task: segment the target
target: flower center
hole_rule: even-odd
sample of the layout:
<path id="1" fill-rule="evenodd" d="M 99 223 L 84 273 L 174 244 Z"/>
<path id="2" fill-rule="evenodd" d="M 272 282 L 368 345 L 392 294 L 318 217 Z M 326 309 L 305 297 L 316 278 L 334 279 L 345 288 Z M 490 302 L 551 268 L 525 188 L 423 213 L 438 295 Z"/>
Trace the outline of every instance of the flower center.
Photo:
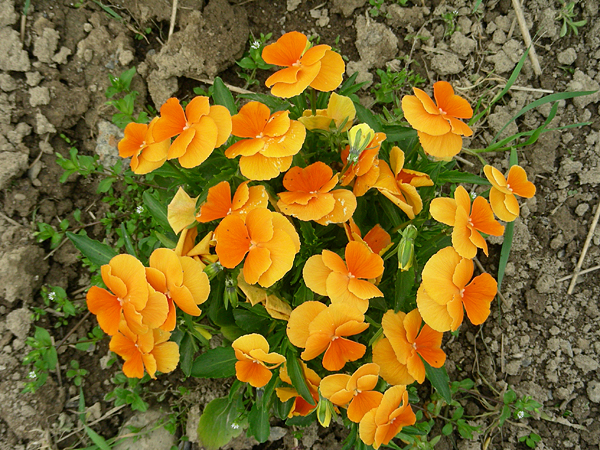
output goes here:
<path id="1" fill-rule="evenodd" d="M 338 337 L 340 336 L 335 335 L 331 338 L 331 342 L 335 341 L 340 338 Z"/>
<path id="2" fill-rule="evenodd" d="M 144 148 L 147 144 L 145 140 L 141 143 L 141 144 L 139 148 Z"/>
<path id="3" fill-rule="evenodd" d="M 292 67 L 299 67 L 301 66 L 301 62 L 299 58 L 295 63 L 292 64 Z"/>
<path id="4" fill-rule="evenodd" d="M 264 134 L 263 136 L 263 132 L 261 132 L 257 135 L 256 136 L 257 139 L 263 138 Z"/>
<path id="5" fill-rule="evenodd" d="M 465 289 L 463 289 L 465 288 L 461 289 L 460 293 L 461 297 L 465 297 L 464 296 Z"/>
<path id="6" fill-rule="evenodd" d="M 447 114 L 443 109 L 438 107 L 439 112 L 441 115 L 445 115 Z"/>
<path id="7" fill-rule="evenodd" d="M 513 192 L 513 190 L 507 182 L 506 187 L 509 191 Z"/>
<path id="8" fill-rule="evenodd" d="M 186 124 L 183 128 L 183 131 L 187 130 L 188 128 L 189 130 L 190 124 L 186 122 Z"/>

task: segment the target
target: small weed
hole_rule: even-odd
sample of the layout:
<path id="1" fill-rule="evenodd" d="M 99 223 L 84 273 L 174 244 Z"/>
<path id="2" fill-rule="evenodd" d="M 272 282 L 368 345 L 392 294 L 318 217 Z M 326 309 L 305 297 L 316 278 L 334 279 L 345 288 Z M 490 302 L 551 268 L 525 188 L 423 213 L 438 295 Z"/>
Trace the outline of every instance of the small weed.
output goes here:
<path id="1" fill-rule="evenodd" d="M 66 375 L 69 379 L 73 379 L 73 383 L 77 386 L 81 386 L 83 379 L 88 373 L 88 371 L 79 367 L 79 363 L 75 360 L 71 360 L 70 365 L 71 365 L 71 369 L 67 371 Z"/>
<path id="2" fill-rule="evenodd" d="M 33 364 L 33 370 L 29 373 L 29 377 L 32 381 L 26 382 L 22 393 L 32 392 L 33 393 L 38 389 L 45 384 L 50 370 L 55 370 L 58 362 L 57 353 L 50 335 L 46 329 L 36 326 L 36 330 L 34 336 L 27 337 L 26 344 L 33 349 L 27 354 L 23 360 L 24 365 Z"/>
<path id="3" fill-rule="evenodd" d="M 265 62 L 262 57 L 262 52 L 267 41 L 272 37 L 272 32 L 265 35 L 262 32 L 257 40 L 252 33 L 249 38 L 250 46 L 248 50 L 240 60 L 235 63 L 244 70 L 236 74 L 245 81 L 245 89 L 260 82 L 255 78 L 257 69 L 268 70 L 273 67 L 273 66 Z"/>
<path id="4" fill-rule="evenodd" d="M 370 15 L 373 17 L 383 17 L 387 18 L 388 14 L 385 12 L 385 8 L 383 8 L 385 3 L 385 0 L 369 0 L 369 3 L 372 7 L 368 10 Z"/>
<path id="5" fill-rule="evenodd" d="M 573 33 L 578 36 L 578 29 L 583 26 L 587 24 L 587 20 L 573 21 L 577 15 L 574 11 L 575 2 L 571 1 L 567 3 L 565 0 L 561 0 L 562 7 L 558 14 L 556 18 L 557 21 L 562 21 L 562 24 L 560 32 L 560 37 L 564 37 L 568 33 Z"/>
<path id="6" fill-rule="evenodd" d="M 75 345 L 75 348 L 81 351 L 87 351 L 90 347 L 90 346 L 94 345 L 99 341 L 104 338 L 105 334 L 104 333 L 99 326 L 95 326 L 92 331 L 88 333 L 88 338 L 79 340 Z"/>
<path id="7" fill-rule="evenodd" d="M 118 373 L 112 380 L 113 384 L 117 385 L 114 390 L 106 394 L 104 398 L 105 401 L 115 400 L 115 406 L 119 406 L 125 404 L 129 404 L 133 410 L 137 410 L 143 412 L 147 410 L 149 406 L 141 397 L 142 385 L 151 379 L 147 373 L 142 379 L 127 378 L 123 373 Z"/>
<path id="8" fill-rule="evenodd" d="M 375 85 L 373 89 L 377 102 L 383 104 L 389 104 L 393 103 L 399 98 L 402 91 L 412 87 L 417 87 L 424 84 L 426 80 L 418 74 L 415 73 L 411 70 L 403 69 L 398 72 L 392 70 L 388 68 L 386 71 L 379 69 L 377 70 L 377 74 L 380 78 L 380 82 Z"/>
<path id="9" fill-rule="evenodd" d="M 456 31 L 460 31 L 460 27 L 456 24 L 456 19 L 458 15 L 458 11 L 455 10 L 442 15 L 442 18 L 445 24 L 445 28 L 444 37 L 449 37 L 453 35 Z"/>
<path id="10" fill-rule="evenodd" d="M 525 442 L 526 445 L 530 448 L 535 448 L 537 444 L 537 443 L 541 441 L 541 437 L 537 434 L 532 432 L 528 435 L 523 436 L 518 439 L 519 442 Z"/>
<path id="11" fill-rule="evenodd" d="M 38 244 L 50 239 L 50 249 L 53 250 L 59 246 L 63 239 L 65 231 L 69 228 L 69 222 L 67 219 L 63 219 L 59 224 L 57 228 L 49 224 L 42 222 L 37 222 L 38 230 L 32 234 L 36 237 Z"/>
<path id="12" fill-rule="evenodd" d="M 147 27 L 144 29 L 140 31 L 143 33 L 136 33 L 134 37 L 135 37 L 136 40 L 141 40 L 145 39 L 145 35 L 147 35 L 151 33 L 152 32 L 152 28 L 151 27 Z"/>
<path id="13" fill-rule="evenodd" d="M 68 318 L 73 317 L 80 313 L 80 308 L 70 301 L 64 289 L 58 286 L 43 286 L 40 293 L 46 307 L 52 310 L 57 319 L 54 324 L 55 328 L 68 324 Z M 47 310 L 39 308 L 34 308 L 34 320 L 39 320 L 41 316 L 46 315 Z"/>
<path id="14" fill-rule="evenodd" d="M 136 117 L 134 114 L 135 100 L 139 92 L 130 89 L 131 82 L 136 72 L 135 66 L 132 68 L 121 73 L 118 77 L 114 76 L 109 76 L 111 85 L 105 93 L 105 96 L 110 99 L 114 97 L 118 94 L 125 94 L 120 98 L 110 100 L 105 104 L 115 107 L 119 112 L 112 115 L 112 122 L 123 130 L 127 124 L 131 122 L 142 123 L 147 123 L 149 119 L 147 111 L 141 111 Z"/>

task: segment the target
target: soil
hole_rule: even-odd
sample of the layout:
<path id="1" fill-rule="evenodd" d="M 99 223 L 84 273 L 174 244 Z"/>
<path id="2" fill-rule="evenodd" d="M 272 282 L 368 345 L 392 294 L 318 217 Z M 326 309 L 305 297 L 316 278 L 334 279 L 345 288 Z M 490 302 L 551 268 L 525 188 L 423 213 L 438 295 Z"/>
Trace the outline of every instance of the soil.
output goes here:
<path id="1" fill-rule="evenodd" d="M 64 170 L 57 165 L 55 152 L 67 157 L 72 144 L 84 155 L 99 154 L 104 164 L 113 165 L 121 132 L 110 123 L 114 110 L 105 105 L 109 77 L 135 66 L 138 72 L 132 87 L 139 92 L 136 104 L 157 107 L 169 96 L 190 97 L 192 87 L 209 88 L 208 81 L 218 75 L 231 85 L 244 87 L 234 64 L 249 47 L 248 34 L 273 33 L 273 39 L 294 29 L 319 38 L 348 57 L 348 73 L 359 72 L 359 80 L 378 83 L 377 69 L 410 68 L 427 80 L 425 89 L 439 79 L 449 80 L 473 105 L 480 97 L 487 103 L 503 86 L 526 48 L 511 1 L 421 0 L 401 6 L 389 0 L 373 15 L 367 0 L 275 1 L 180 0 L 173 36 L 168 38 L 172 2 L 165 0 L 103 0 L 120 18 L 111 17 L 96 1 L 49 0 L 31 3 L 25 21 L 21 22 L 22 0 L 0 0 L 0 315 L 0 449 L 76 448 L 91 444 L 77 419 L 80 390 L 66 374 L 73 360 L 89 372 L 82 383 L 88 422 L 104 438 L 114 437 L 134 412 L 104 399 L 119 365 L 107 366 L 108 345 L 106 338 L 85 352 L 74 349 L 74 343 L 93 329 L 96 320 L 90 316 L 68 337 L 84 313 L 57 327 L 58 317 L 50 311 L 35 322 L 31 312 L 45 307 L 39 290 L 44 285 L 61 286 L 84 312 L 90 277 L 69 241 L 51 252 L 48 241 L 39 245 L 33 236 L 38 221 L 56 226 L 65 218 L 76 224 L 72 213 L 79 208 L 89 236 L 101 237 L 104 229 L 98 223 L 108 209 L 96 191 L 99 179 L 72 176 L 64 183 L 58 182 Z M 469 441 L 456 432 L 438 442 L 437 449 L 528 448 L 518 439 L 533 432 L 542 437 L 537 449 L 599 449 L 600 440 L 600 279 L 596 271 L 579 276 L 572 294 L 566 292 L 599 204 L 600 174 L 600 97 L 597 93 L 560 102 L 552 128 L 578 123 L 586 125 L 548 132 L 518 157 L 537 187 L 537 195 L 522 205 L 522 218 L 516 222 L 512 253 L 502 285 L 503 298 L 482 328 L 466 325 L 443 345 L 449 357 L 447 368 L 452 380 L 473 379 L 478 395 L 463 397 L 467 422 L 482 429 Z M 467 148 L 481 148 L 523 107 L 547 93 L 583 90 L 597 91 L 600 85 L 600 26 L 597 0 L 575 0 L 575 20 L 588 20 L 577 32 L 560 37 L 562 2 L 552 0 L 530 0 L 523 7 L 542 72 L 537 76 L 529 58 L 513 88 L 479 127 Z M 170 442 L 154 439 L 148 448 L 197 448 L 195 428 L 204 404 L 228 391 L 226 383 L 187 379 L 179 372 L 146 384 L 145 397 L 154 410 L 169 412 L 176 422 Z M 32 368 L 21 363 L 30 348 L 25 342 L 37 326 L 49 329 L 55 344 L 67 338 L 59 349 L 59 368 L 36 394 L 21 394 Z M 307 429 L 300 440 L 292 431 L 273 423 L 273 440 L 261 446 L 245 438 L 236 439 L 230 448 L 340 448 L 345 433 L 340 427 Z M 509 419 L 502 428 L 494 427 L 504 392 L 510 388 L 543 404 L 540 415 Z M 551 108 L 546 104 L 523 115 L 505 133 L 532 130 L 547 119 Z M 600 265 L 600 226 L 592 236 L 582 269 Z M 491 238 L 491 255 L 480 262 L 492 273 L 497 269 L 501 240 Z M 497 167 L 508 168 L 508 154 L 498 153 L 486 158 Z M 358 93 L 366 106 L 375 104 L 370 85 Z M 257 75 L 261 84 L 249 88 L 263 93 L 266 74 Z M 466 167 L 481 168 L 477 161 L 466 155 Z M 486 400 L 497 412 L 487 415 Z M 398 95 L 411 91 L 407 84 Z"/>

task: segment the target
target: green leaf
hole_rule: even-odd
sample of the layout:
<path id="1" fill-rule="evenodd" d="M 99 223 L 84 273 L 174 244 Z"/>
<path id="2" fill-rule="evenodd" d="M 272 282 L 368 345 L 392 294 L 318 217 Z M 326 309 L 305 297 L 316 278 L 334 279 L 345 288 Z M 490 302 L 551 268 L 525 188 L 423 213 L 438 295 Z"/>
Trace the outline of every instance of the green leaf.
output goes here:
<path id="1" fill-rule="evenodd" d="M 265 317 L 257 314 L 259 307 L 263 309 L 262 305 L 257 305 L 250 310 L 243 308 L 234 309 L 233 312 L 236 324 L 243 330 L 249 333 L 259 333 L 263 330 L 267 329 L 272 321 L 273 320 L 269 316 Z"/>
<path id="2" fill-rule="evenodd" d="M 98 434 L 89 427 L 86 425 L 84 425 L 84 428 L 87 434 L 94 444 L 101 450 L 111 450 L 110 446 L 103 437 Z"/>
<path id="3" fill-rule="evenodd" d="M 504 393 L 503 399 L 503 403 L 507 405 L 515 402 L 517 398 L 517 396 L 513 389 L 510 389 Z"/>
<path id="4" fill-rule="evenodd" d="M 415 284 L 415 278 L 414 267 L 412 267 L 405 271 L 398 270 L 395 285 L 395 301 L 394 308 L 395 312 L 408 312 L 414 309 L 412 303 L 414 303 L 413 288 Z"/>
<path id="5" fill-rule="evenodd" d="M 238 113 L 233 96 L 220 77 L 216 77 L 213 84 L 214 88 L 213 97 L 215 104 L 225 106 L 229 111 L 232 116 Z"/>
<path id="6" fill-rule="evenodd" d="M 365 123 L 371 127 L 375 132 L 382 132 L 382 127 L 379 121 L 375 115 L 368 109 L 363 106 L 357 102 L 353 102 L 356 110 L 356 116 L 359 123 Z"/>
<path id="7" fill-rule="evenodd" d="M 227 346 L 229 347 L 219 347 L 212 349 L 210 349 L 196 358 L 191 369 L 191 376 L 199 378 L 227 378 L 235 375 L 235 364 L 237 361 L 233 347 Z"/>
<path id="8" fill-rule="evenodd" d="M 244 427 L 237 421 L 243 409 L 240 408 L 241 400 L 239 396 L 230 403 L 228 398 L 219 398 L 212 401 L 206 406 L 202 415 L 201 415 L 197 430 L 199 440 L 202 446 L 209 450 L 216 450 L 226 444 L 232 439 L 240 435 Z"/>
<path id="9" fill-rule="evenodd" d="M 180 366 L 185 375 L 188 377 L 192 374 L 192 367 L 194 362 L 193 357 L 196 351 L 196 345 L 193 337 L 189 333 L 185 333 L 183 337 L 179 346 L 180 358 Z"/>
<path id="10" fill-rule="evenodd" d="M 449 378 L 444 365 L 440 368 L 434 368 L 427 363 L 427 362 L 423 360 L 425 366 L 426 372 L 427 377 L 436 390 L 443 398 L 448 405 L 452 402 Z"/>
<path id="11" fill-rule="evenodd" d="M 473 174 L 468 173 L 455 170 L 451 171 L 447 171 L 440 173 L 436 180 L 438 184 L 449 183 L 465 183 L 483 185 L 490 185 L 490 182 L 486 179 Z"/>
<path id="12" fill-rule="evenodd" d="M 168 221 L 167 214 L 167 209 L 165 205 L 159 201 L 154 197 L 146 190 L 143 194 L 143 200 L 144 204 L 148 209 L 158 224 L 166 231 L 171 231 L 171 227 Z"/>
<path id="13" fill-rule="evenodd" d="M 303 399 L 307 401 L 311 405 L 315 405 L 315 401 L 312 396 L 306 382 L 302 366 L 294 351 L 290 350 L 287 355 L 287 370 L 293 386 Z"/>
<path id="14" fill-rule="evenodd" d="M 114 249 L 107 245 L 83 235 L 75 234 L 71 232 L 66 232 L 66 235 L 78 250 L 94 264 L 98 266 L 101 266 L 109 263 L 112 258 L 118 254 Z"/>
<path id="15" fill-rule="evenodd" d="M 261 408 L 258 403 L 254 403 L 248 415 L 248 425 L 247 436 L 254 436 L 259 443 L 263 443 L 267 441 L 270 435 L 269 410 Z"/>
<path id="16" fill-rule="evenodd" d="M 97 190 L 96 188 L 96 193 L 104 193 L 108 191 L 111 187 L 116 178 L 111 177 L 108 177 L 104 179 L 98 184 Z"/>
<path id="17" fill-rule="evenodd" d="M 245 98 L 251 100 L 260 102 L 268 106 L 272 113 L 288 109 L 290 106 L 290 102 L 269 95 L 257 93 L 253 93 L 251 94 L 240 94 L 237 98 Z"/>
<path id="18" fill-rule="evenodd" d="M 124 223 L 121 223 L 120 228 L 125 245 L 125 248 L 128 253 L 138 258 L 138 256 L 130 235 L 128 232 Z"/>

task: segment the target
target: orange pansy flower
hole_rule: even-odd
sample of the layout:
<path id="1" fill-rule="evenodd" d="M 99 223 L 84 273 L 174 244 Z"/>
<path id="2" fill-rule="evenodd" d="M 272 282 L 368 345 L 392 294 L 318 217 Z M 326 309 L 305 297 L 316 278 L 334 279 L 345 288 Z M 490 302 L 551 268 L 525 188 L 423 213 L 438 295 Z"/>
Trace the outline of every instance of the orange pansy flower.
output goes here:
<path id="1" fill-rule="evenodd" d="M 434 254 L 425 265 L 422 274 L 422 283 L 417 293 L 417 306 L 424 321 L 435 330 L 440 332 L 455 331 L 462 323 L 464 314 L 463 307 L 472 323 L 478 325 L 484 322 L 490 314 L 490 304 L 497 292 L 497 283 L 491 275 L 484 273 L 472 279 L 474 268 L 472 260 L 460 256 L 453 247 L 447 247 Z"/>
<path id="2" fill-rule="evenodd" d="M 318 294 L 329 297 L 333 304 L 346 304 L 357 308 L 362 314 L 368 309 L 369 299 L 376 297 L 383 297 L 382 292 L 368 280 L 377 278 L 383 274 L 384 267 L 383 260 L 378 254 L 372 252 L 368 246 L 362 242 L 353 241 L 348 243 L 345 250 L 345 262 L 338 254 L 324 249 L 322 255 L 315 255 L 308 259 L 303 270 L 303 275 L 306 286 Z"/>
<path id="3" fill-rule="evenodd" d="M 204 303 L 210 294 L 210 283 L 207 275 L 203 270 L 203 264 L 190 257 L 184 256 L 178 256 L 174 250 L 164 248 L 160 248 L 153 251 L 149 259 L 150 267 L 146 268 L 146 274 L 148 281 L 152 287 L 166 296 L 168 303 L 168 316 L 162 328 L 167 331 L 174 329 L 176 313 L 174 303 L 185 313 L 195 316 L 199 316 L 201 312 L 197 305 Z"/>
<path id="4" fill-rule="evenodd" d="M 269 354 L 269 345 L 266 339 L 262 335 L 254 333 L 242 336 L 235 340 L 232 344 L 236 357 L 238 360 L 235 365 L 237 378 L 241 381 L 250 383 L 251 386 L 258 388 L 265 386 L 270 380 L 272 376 L 271 370 L 285 362 L 285 357 L 275 352 Z"/>
<path id="5" fill-rule="evenodd" d="M 234 268 L 245 259 L 243 268 L 244 278 L 249 284 L 259 283 L 262 287 L 269 287 L 282 278 L 292 267 L 294 258 L 300 247 L 299 237 L 292 223 L 282 215 L 271 211 L 265 208 L 258 208 L 250 211 L 245 218 L 238 215 L 230 215 L 224 218 L 214 232 L 216 243 L 216 252 L 222 265 L 227 268 Z"/>
<path id="6" fill-rule="evenodd" d="M 310 393 L 313 399 L 313 404 L 311 404 L 301 397 L 294 387 L 280 387 L 276 388 L 276 393 L 281 402 L 285 402 L 293 398 L 294 402 L 288 417 L 299 416 L 306 416 L 316 409 L 319 401 L 319 394 L 318 389 L 321 379 L 317 373 L 306 366 L 305 362 L 300 362 L 303 371 L 304 377 Z M 283 365 L 280 370 L 279 376 L 282 382 L 292 385 L 292 382 L 287 371 L 287 366 Z"/>
<path id="7" fill-rule="evenodd" d="M 289 111 L 280 111 L 271 115 L 268 107 L 261 103 L 253 101 L 243 106 L 238 113 L 232 117 L 232 134 L 243 139 L 235 143 L 225 151 L 225 155 L 231 159 L 241 155 L 239 163 L 241 173 L 251 180 L 269 180 L 288 170 L 291 165 L 293 156 L 298 153 L 304 142 L 306 134 L 306 129 L 300 122 L 289 119 Z"/>
<path id="8" fill-rule="evenodd" d="M 321 382 L 320 387 L 320 391 L 322 396 L 338 406 L 347 407 L 347 414 L 349 419 L 358 424 L 366 413 L 380 404 L 383 393 L 374 390 L 379 379 L 379 365 L 371 363 L 362 366 L 354 372 L 353 376 L 342 374 L 336 374 L 325 377 Z"/>
<path id="9" fill-rule="evenodd" d="M 390 248 L 392 243 L 390 235 L 378 224 L 373 227 L 363 238 L 360 229 L 356 224 L 351 217 L 348 222 L 343 224 L 349 241 L 365 242 L 373 252 L 381 256 Z"/>
<path id="10" fill-rule="evenodd" d="M 144 367 L 152 379 L 155 378 L 156 371 L 167 373 L 172 371 L 176 368 L 179 361 L 179 350 L 178 345 L 174 342 L 168 342 L 171 334 L 158 328 L 150 330 L 141 335 L 137 335 L 129 329 L 123 320 L 118 329 L 119 332 L 112 337 L 109 346 L 110 350 L 121 356 L 124 360 L 123 371 L 126 376 L 130 378 L 142 378 L 144 374 Z"/>
<path id="11" fill-rule="evenodd" d="M 397 360 L 401 364 L 406 365 L 408 374 L 419 383 L 423 383 L 426 374 L 424 365 L 421 358 L 433 367 L 438 368 L 443 366 L 446 356 L 441 347 L 443 333 L 433 330 L 427 323 L 421 329 L 422 321 L 419 311 L 416 309 L 407 314 L 400 312 L 396 313 L 392 310 L 385 313 L 382 320 L 383 333 L 389 341 Z M 385 366 L 386 361 L 376 362 Z"/>
<path id="12" fill-rule="evenodd" d="M 158 142 L 177 136 L 170 146 L 167 157 L 169 160 L 177 158 L 182 167 L 191 168 L 198 166 L 208 158 L 214 149 L 224 144 L 230 136 L 232 127 L 231 115 L 225 106 L 217 105 L 210 106 L 208 97 L 197 96 L 188 103 L 184 111 L 177 98 L 170 98 L 161 106 L 160 111 L 161 116 L 154 126 L 153 133 L 154 139 Z"/>
<path id="13" fill-rule="evenodd" d="M 326 216 L 328 216 L 328 223 L 339 223 L 347 220 L 354 213 L 356 206 L 356 201 L 346 201 L 350 197 L 355 198 L 347 190 L 343 193 L 339 190 L 332 191 L 338 181 L 338 175 L 333 175 L 332 168 L 321 162 L 317 162 L 305 168 L 293 167 L 284 175 L 283 184 L 287 191 L 278 194 L 280 199 L 277 204 L 282 213 L 296 217 L 300 220 L 307 221 L 313 220 L 321 223 Z M 342 211 L 342 217 L 337 217 L 337 214 L 332 214 L 335 210 Z"/>
<path id="14" fill-rule="evenodd" d="M 98 322 L 104 332 L 111 336 L 116 335 L 122 316 L 129 327 L 135 334 L 143 334 L 147 332 L 149 326 L 145 323 L 143 313 L 149 302 L 149 298 L 152 297 L 151 306 L 147 313 L 154 309 L 155 303 L 160 303 L 161 299 L 154 295 L 150 296 L 150 291 L 143 264 L 131 255 L 124 254 L 113 257 L 108 264 L 101 266 L 101 272 L 102 278 L 105 284 L 111 292 L 96 286 L 91 287 L 86 296 L 88 309 L 97 316 Z M 152 320 L 153 316 L 148 313 L 148 318 L 154 327 L 159 326 Z"/>
<path id="15" fill-rule="evenodd" d="M 311 301 L 302 304 L 292 311 L 287 328 L 287 334 L 292 344 L 305 349 L 301 356 L 306 361 L 313 359 L 325 352 L 323 359 L 323 367 L 331 371 L 336 371 L 342 369 L 346 362 L 359 360 L 364 354 L 367 348 L 362 344 L 349 340 L 344 337 L 358 334 L 368 328 L 369 324 L 364 322 L 364 315 L 355 308 L 346 304 L 333 304 L 328 307 L 319 302 Z"/>
<path id="16" fill-rule="evenodd" d="M 214 186 L 209 189 L 206 202 L 202 205 L 200 210 L 196 217 L 197 222 L 205 223 L 223 218 L 230 214 L 238 214 L 244 216 L 251 210 L 257 208 L 266 208 L 268 204 L 268 195 L 264 186 L 260 185 L 248 187 L 248 181 L 239 185 L 232 199 L 229 182 L 223 181 Z"/>
<path id="17" fill-rule="evenodd" d="M 416 187 L 433 186 L 433 182 L 427 174 L 420 172 L 404 168 L 405 154 L 399 147 L 393 147 L 390 153 L 390 166 L 384 161 L 379 161 L 380 172 L 379 177 L 374 186 L 380 192 L 400 208 L 412 220 L 422 209 L 423 204 L 420 196 L 417 191 Z"/>
<path id="18" fill-rule="evenodd" d="M 530 198 L 534 196 L 536 191 L 535 185 L 531 182 L 527 180 L 527 174 L 523 168 L 515 165 L 510 168 L 507 178 L 497 169 L 487 164 L 484 168 L 484 172 L 488 180 L 492 185 L 489 196 L 491 206 L 493 211 L 499 219 L 508 222 L 514 221 L 519 215 L 520 211 L 518 202 L 515 195 L 526 198 Z"/>
<path id="19" fill-rule="evenodd" d="M 430 205 L 430 212 L 433 218 L 439 222 L 454 227 L 452 234 L 452 245 L 461 257 L 471 259 L 476 256 L 477 248 L 482 248 L 487 257 L 488 253 L 487 243 L 480 232 L 490 235 L 499 236 L 504 233 L 504 227 L 494 219 L 491 207 L 485 198 L 479 196 L 475 198 L 471 207 L 471 197 L 464 187 L 458 185 L 454 194 L 454 199 L 446 198 L 439 198 L 433 199 Z"/>
<path id="20" fill-rule="evenodd" d="M 331 131 L 333 129 L 341 132 L 348 131 L 351 127 L 356 114 L 354 104 L 351 99 L 333 92 L 330 96 L 327 109 L 316 110 L 316 115 L 312 115 L 312 110 L 304 110 L 303 115 L 298 120 L 309 130 L 316 130 Z"/>
<path id="21" fill-rule="evenodd" d="M 449 83 L 444 81 L 435 82 L 433 89 L 436 103 L 423 91 L 417 88 L 413 88 L 415 96 L 404 96 L 402 100 L 402 109 L 406 119 L 413 128 L 417 130 L 420 142 L 425 152 L 439 159 L 448 160 L 459 153 L 462 147 L 462 136 L 472 136 L 472 130 L 463 122 L 458 119 L 468 119 L 472 117 L 473 111 L 467 101 L 454 93 L 453 89 Z"/>
<path id="22" fill-rule="evenodd" d="M 341 185 L 346 186 L 354 181 L 353 190 L 354 194 L 358 197 L 364 195 L 369 189 L 375 185 L 380 173 L 378 156 L 382 142 L 386 139 L 385 133 L 374 133 L 373 137 L 364 150 L 359 154 L 358 159 L 355 163 L 351 163 L 341 176 Z M 349 145 L 341 152 L 341 158 L 345 166 L 347 164 L 351 149 Z"/>
<path id="23" fill-rule="evenodd" d="M 178 241 L 176 248 L 174 250 L 177 256 L 185 256 L 190 257 L 200 263 L 203 270 L 206 266 L 218 261 L 218 256 L 210 252 L 211 247 L 214 247 L 214 241 L 212 241 L 213 232 L 208 232 L 200 242 L 196 244 L 196 238 L 198 234 L 198 230 L 195 226 L 194 228 L 187 228 L 183 229 Z"/>
<path id="24" fill-rule="evenodd" d="M 167 159 L 167 155 L 170 144 L 170 140 L 155 141 L 153 134 L 153 130 L 158 118 L 154 118 L 149 125 L 132 122 L 127 125 L 124 131 L 124 137 L 118 144 L 119 156 L 124 158 L 131 157 L 130 165 L 133 172 L 137 174 L 146 174 L 162 166 Z"/>
<path id="25" fill-rule="evenodd" d="M 317 45 L 312 48 L 306 36 L 301 33 L 294 31 L 285 34 L 274 43 L 267 46 L 263 49 L 262 56 L 266 63 L 286 67 L 271 75 L 266 81 L 266 86 L 271 88 L 271 94 L 278 97 L 287 98 L 295 96 L 301 93 L 309 86 L 319 91 L 331 91 L 335 89 L 341 84 L 343 74 L 345 70 L 345 64 L 341 56 L 335 52 L 327 45 Z"/>
<path id="26" fill-rule="evenodd" d="M 416 421 L 416 417 L 408 401 L 408 393 L 405 386 L 399 385 L 390 388 L 384 393 L 379 406 L 366 413 L 360 422 L 359 427 L 359 435 L 364 444 L 371 445 L 377 450 L 382 444 L 387 445 L 401 430 L 405 426 L 413 425 Z"/>

